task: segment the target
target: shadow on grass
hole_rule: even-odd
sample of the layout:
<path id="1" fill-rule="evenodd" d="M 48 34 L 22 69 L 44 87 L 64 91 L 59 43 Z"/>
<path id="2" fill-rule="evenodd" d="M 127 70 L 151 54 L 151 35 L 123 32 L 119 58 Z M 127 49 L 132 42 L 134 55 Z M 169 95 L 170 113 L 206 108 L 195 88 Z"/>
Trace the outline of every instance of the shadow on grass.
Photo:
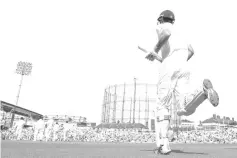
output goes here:
<path id="1" fill-rule="evenodd" d="M 185 152 L 181 150 L 172 150 L 171 154 L 172 153 L 176 153 L 183 154 L 190 154 L 203 155 L 209 155 L 206 153 L 192 152 Z M 154 150 L 139 150 L 141 151 L 145 151 L 154 152 Z"/>
<path id="2" fill-rule="evenodd" d="M 237 150 L 237 148 L 223 148 L 226 149 Z"/>
<path id="3" fill-rule="evenodd" d="M 192 154 L 205 155 L 209 155 L 206 153 L 192 152 L 185 152 L 181 150 L 172 150 L 172 153 L 176 153 L 187 154 Z"/>

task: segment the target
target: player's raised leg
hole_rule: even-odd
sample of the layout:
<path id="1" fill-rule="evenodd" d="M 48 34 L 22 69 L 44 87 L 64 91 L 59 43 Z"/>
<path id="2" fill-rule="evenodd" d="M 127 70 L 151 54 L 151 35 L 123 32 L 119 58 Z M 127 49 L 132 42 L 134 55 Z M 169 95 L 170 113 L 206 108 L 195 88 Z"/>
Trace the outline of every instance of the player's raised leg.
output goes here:
<path id="1" fill-rule="evenodd" d="M 181 101 L 181 105 L 182 103 L 180 110 L 176 113 L 180 116 L 184 115 L 187 116 L 191 115 L 195 112 L 196 108 L 200 105 L 207 99 L 209 100 L 211 104 L 215 107 L 218 106 L 219 102 L 219 97 L 217 92 L 215 91 L 211 82 L 209 79 L 204 79 L 203 82 L 203 86 L 200 87 L 195 90 L 195 91 L 184 96 L 183 100 Z"/>

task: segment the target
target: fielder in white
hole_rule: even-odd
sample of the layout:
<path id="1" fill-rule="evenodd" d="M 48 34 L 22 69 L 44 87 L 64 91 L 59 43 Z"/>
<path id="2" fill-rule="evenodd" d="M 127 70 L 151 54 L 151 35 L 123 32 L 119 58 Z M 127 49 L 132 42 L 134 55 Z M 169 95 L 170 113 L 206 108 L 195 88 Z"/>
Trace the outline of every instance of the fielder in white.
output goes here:
<path id="1" fill-rule="evenodd" d="M 207 79 L 196 79 L 197 76 L 195 76 L 195 81 L 193 74 L 188 70 L 187 63 L 193 55 L 194 51 L 191 45 L 185 40 L 183 36 L 178 34 L 174 28 L 175 17 L 173 13 L 169 10 L 164 10 L 160 15 L 158 19 L 158 23 L 156 32 L 158 36 L 158 42 L 155 46 L 153 51 L 149 52 L 139 46 L 138 48 L 143 51 L 149 53 L 145 58 L 151 61 L 157 60 L 161 63 L 159 72 L 158 93 L 157 102 L 157 106 L 155 110 L 156 122 L 155 126 L 156 130 L 156 142 L 157 148 L 159 153 L 163 154 L 167 154 L 171 152 L 167 135 L 170 124 L 170 110 L 171 106 L 175 106 L 178 110 L 177 115 L 180 116 L 184 115 L 188 116 L 194 113 L 196 109 L 204 100 L 208 99 L 212 105 L 216 107 L 219 103 L 219 98 L 217 92 L 213 88 L 211 81 Z"/>
<path id="2" fill-rule="evenodd" d="M 52 118 L 53 119 L 49 119 L 46 123 L 45 133 L 45 137 L 46 141 L 49 141 L 50 137 L 51 139 L 51 134 L 53 134 L 54 119 Z"/>
<path id="3" fill-rule="evenodd" d="M 20 140 L 22 136 L 22 131 L 24 127 L 25 123 L 24 119 L 22 116 L 19 121 L 16 122 L 15 127 L 15 131 L 17 138 L 17 140 Z"/>
<path id="4" fill-rule="evenodd" d="M 63 140 L 66 141 L 67 140 L 67 136 L 69 132 L 72 127 L 72 125 L 68 122 L 72 120 L 71 119 L 67 119 L 65 123 L 63 125 L 64 129 L 63 127 Z"/>
<path id="5" fill-rule="evenodd" d="M 42 118 L 40 118 L 36 123 L 35 121 L 34 130 L 34 141 L 41 140 L 43 139 L 44 132 L 45 128 L 45 124 Z"/>
<path id="6" fill-rule="evenodd" d="M 58 122 L 56 121 L 53 127 L 53 141 L 56 141 L 58 138 L 58 132 L 60 127 Z"/>

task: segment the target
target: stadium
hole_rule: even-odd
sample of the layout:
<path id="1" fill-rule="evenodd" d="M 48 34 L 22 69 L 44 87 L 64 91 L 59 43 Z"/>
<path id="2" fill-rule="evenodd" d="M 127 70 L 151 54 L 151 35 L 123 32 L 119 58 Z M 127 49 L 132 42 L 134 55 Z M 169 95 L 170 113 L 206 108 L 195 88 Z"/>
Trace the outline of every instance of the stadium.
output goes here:
<path id="1" fill-rule="evenodd" d="M 233 75 L 235 70 L 228 72 L 233 67 L 236 58 L 232 56 L 235 44 L 234 34 L 235 28 L 234 24 L 214 23 L 220 19 L 230 22 L 233 18 L 224 14 L 236 10 L 234 5 L 224 2 L 219 9 L 213 2 L 203 4 L 198 2 L 182 3 L 158 1 L 153 4 L 145 2 L 120 1 L 116 2 L 90 2 L 81 4 L 54 2 L 47 1 L 47 4 L 15 3 L 5 1 L 1 10 L 6 17 L 1 19 L 5 26 L 1 35 L 4 39 L 2 46 L 4 54 L 1 62 L 2 82 L 0 94 L 5 101 L 0 101 L 1 109 L 0 117 L 1 121 L 1 157 L 8 158 L 39 158 L 44 157 L 77 158 L 112 157 L 147 158 L 163 157 L 182 158 L 237 158 L 237 123 L 235 119 L 236 113 L 234 108 L 236 79 Z M 203 99 L 208 99 L 216 109 L 200 110 L 199 114 L 210 114 L 210 117 L 197 123 L 177 116 L 177 112 L 176 97 L 186 95 L 180 90 L 179 79 L 187 81 L 194 79 L 181 66 L 190 66 L 192 71 L 197 71 L 197 78 L 206 75 L 221 88 L 222 105 L 218 106 L 219 98 L 210 81 L 204 78 L 203 84 L 198 83 L 201 89 L 196 91 L 193 97 L 187 97 L 184 101 L 185 108 L 182 112 L 195 112 L 192 110 L 186 110 L 190 105 L 196 108 Z M 172 104 L 169 110 L 163 108 L 156 110 L 161 113 L 155 117 L 154 111 L 157 106 L 158 89 L 170 90 L 165 97 L 161 97 L 166 105 Z M 12 72 L 12 62 L 23 59 L 31 61 L 18 62 L 16 72 L 21 77 L 15 104 L 12 103 L 15 89 L 17 84 Z M 138 83 L 135 77 L 133 83 L 117 83 L 132 76 L 145 79 L 155 82 L 159 79 L 165 85 L 160 87 L 156 84 L 146 83 Z M 33 63 L 36 68 L 29 84 L 25 86 L 26 90 L 19 105 L 18 102 L 24 77 L 31 74 Z M 178 27 L 181 32 L 173 35 L 173 29 L 166 28 L 165 22 L 174 24 L 177 16 Z M 185 64 L 193 56 L 194 50 L 189 42 L 193 43 L 197 61 L 189 65 Z M 156 11 L 160 11 L 166 4 L 169 9 L 177 9 L 177 14 L 165 9 L 158 17 Z M 149 34 L 153 26 L 152 30 L 157 40 L 155 42 Z M 218 32 L 226 29 L 231 30 L 231 34 Z M 89 116 L 95 118 L 99 125 L 90 121 Z M 230 52 L 224 60 L 222 52 Z M 191 85 L 182 87 L 184 91 L 188 90 Z M 112 82 L 118 84 L 100 87 Z M 143 51 L 139 57 L 137 48 Z M 211 18 L 203 18 L 211 13 Z M 234 8 L 227 8 L 226 4 L 230 5 Z M 185 41 L 185 35 L 191 38 Z M 66 115 L 70 113 L 76 114 L 76 116 Z M 220 113 L 231 116 L 219 116 Z M 222 44 L 224 38 L 228 43 Z M 150 64 L 157 64 L 157 59 L 159 67 Z M 161 48 L 161 57 L 158 55 Z M 53 115 L 45 115 L 46 112 Z M 191 33 L 192 29 L 196 30 Z"/>
<path id="2" fill-rule="evenodd" d="M 1 139 L 2 157 L 98 157 L 168 157 L 163 155 L 157 155 L 152 151 L 155 147 L 155 137 L 152 112 L 155 102 L 155 98 L 152 94 L 156 93 L 156 85 L 142 84 L 133 83 L 135 84 L 127 84 L 110 86 L 104 90 L 104 100 L 101 113 L 101 125 L 109 124 L 111 126 L 95 126 L 95 124 L 87 122 L 87 118 L 80 116 L 54 115 L 49 115 L 44 118 L 45 123 L 52 119 L 60 124 L 60 128 L 52 129 L 49 141 L 46 141 L 46 136 L 44 132 L 41 138 L 34 142 L 34 123 L 44 116 L 44 115 L 1 101 L 1 121 L 3 127 L 1 130 Z M 237 146 L 237 122 L 232 118 L 226 117 L 220 118 L 220 116 L 214 114 L 212 117 L 205 120 L 197 127 L 190 121 L 180 119 L 179 127 L 184 126 L 184 130 L 180 129 L 175 132 L 171 130 L 169 137 L 172 149 L 170 156 L 183 158 L 184 157 L 235 157 Z M 14 127 L 22 116 L 26 123 L 22 131 L 19 141 Z M 64 139 L 65 124 L 69 119 L 71 127 L 67 130 L 66 137 Z M 175 118 L 175 111 L 172 112 L 173 123 L 178 122 Z M 145 126 L 131 126 L 137 123 Z M 128 124 L 121 129 L 120 124 Z M 57 139 L 53 140 L 55 134 L 57 135 Z M 11 122 L 13 123 L 11 128 Z M 116 151 L 116 156 L 114 154 Z"/>
<path id="3" fill-rule="evenodd" d="M 2 101 L 1 102 L 1 139 L 2 157 L 96 157 L 161 157 L 167 157 L 166 155 L 156 155 L 154 152 L 156 138 L 155 133 L 154 108 L 156 104 L 157 84 L 137 83 L 135 79 L 133 84 L 125 84 L 112 85 L 105 88 L 101 113 L 101 124 L 97 125 L 92 122 L 88 122 L 86 116 L 50 115 L 45 115 Z M 172 148 L 172 152 L 168 157 L 225 157 L 234 158 L 237 153 L 237 122 L 232 118 L 223 116 L 222 119 L 219 115 L 213 114 L 213 116 L 204 120 L 197 125 L 192 121 L 177 117 L 176 110 L 173 106 L 170 111 L 171 119 L 171 126 L 169 134 L 169 139 Z M 42 117 L 43 118 L 45 126 L 39 138 L 35 141 L 34 139 L 35 135 L 36 125 Z M 17 123 L 23 116 L 25 123 L 19 140 L 17 132 Z M 49 139 L 47 140 L 46 125 L 49 120 L 54 120 L 54 126 L 50 131 Z M 59 124 L 58 128 L 54 128 L 55 124 Z"/>

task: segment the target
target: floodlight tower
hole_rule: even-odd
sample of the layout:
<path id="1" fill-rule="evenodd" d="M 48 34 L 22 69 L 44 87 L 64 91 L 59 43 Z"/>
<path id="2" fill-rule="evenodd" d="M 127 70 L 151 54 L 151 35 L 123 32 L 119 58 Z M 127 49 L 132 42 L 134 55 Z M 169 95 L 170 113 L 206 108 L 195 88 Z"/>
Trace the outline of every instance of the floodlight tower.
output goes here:
<path id="1" fill-rule="evenodd" d="M 21 75 L 21 79 L 18 92 L 16 100 L 16 107 L 18 104 L 20 93 L 21 88 L 23 80 L 23 76 L 27 76 L 31 74 L 32 68 L 32 63 L 27 62 L 23 62 L 22 61 L 18 62 L 17 66 L 16 73 Z M 15 115 L 13 111 L 13 114 L 12 115 L 10 127 L 12 127 Z"/>

